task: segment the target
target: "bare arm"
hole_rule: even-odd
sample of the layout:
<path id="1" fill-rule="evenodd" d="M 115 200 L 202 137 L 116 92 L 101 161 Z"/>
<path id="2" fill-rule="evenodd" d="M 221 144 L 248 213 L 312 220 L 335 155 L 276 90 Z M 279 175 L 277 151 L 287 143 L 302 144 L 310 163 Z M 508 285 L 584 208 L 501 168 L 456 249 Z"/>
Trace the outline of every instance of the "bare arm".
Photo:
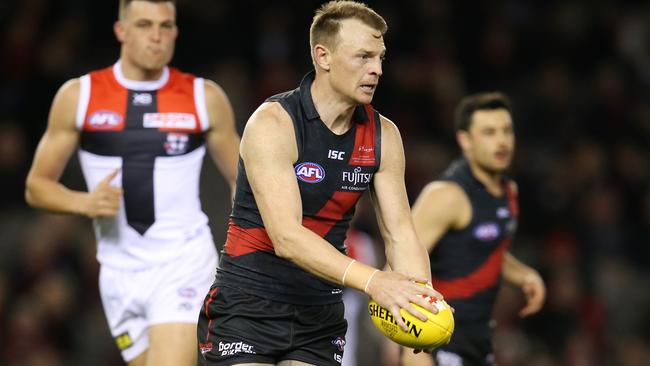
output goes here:
<path id="1" fill-rule="evenodd" d="M 467 226 L 472 218 L 471 205 L 465 193 L 460 186 L 452 182 L 436 181 L 425 186 L 413 205 L 412 215 L 416 233 L 420 241 L 430 253 L 442 236 L 450 229 L 461 229 Z"/>
<path id="2" fill-rule="evenodd" d="M 48 120 L 48 126 L 37 148 L 33 162 L 27 178 L 25 196 L 28 203 L 33 207 L 55 212 L 79 214 L 91 217 L 106 216 L 114 216 L 118 209 L 122 192 L 120 188 L 109 186 L 110 180 L 116 175 L 118 171 L 112 173 L 103 180 L 92 193 L 69 190 L 58 181 L 71 155 L 77 147 L 79 139 L 79 133 L 75 127 L 76 112 L 79 95 L 79 79 L 73 79 L 64 84 L 57 93 L 52 104 Z"/>
<path id="3" fill-rule="evenodd" d="M 231 188 L 231 194 L 234 194 L 237 171 L 240 139 L 235 127 L 235 119 L 232 107 L 227 96 L 221 88 L 215 83 L 209 80 L 205 80 L 205 96 L 208 115 L 210 122 L 210 128 L 206 135 L 206 142 L 210 155 Z"/>
<path id="4" fill-rule="evenodd" d="M 518 313 L 523 317 L 536 313 L 541 309 L 545 300 L 545 295 L 546 291 L 544 283 L 541 277 L 537 271 L 521 262 L 509 252 L 505 252 L 502 270 L 503 279 L 508 283 L 522 289 L 527 302 L 525 307 Z"/>
<path id="5" fill-rule="evenodd" d="M 382 117 L 382 137 L 381 166 L 374 176 L 371 191 L 374 205 L 381 233 L 385 243 L 388 263 L 395 273 L 399 273 L 410 282 L 429 282 L 431 277 L 428 256 L 425 248 L 418 241 L 413 225 L 404 181 L 405 161 L 401 137 L 395 125 L 388 120 Z M 401 286 L 405 292 L 400 295 L 408 298 L 417 293 L 423 293 L 422 286 L 408 286 L 404 283 L 392 284 L 386 274 L 392 272 L 382 272 L 381 276 L 377 276 L 377 280 L 373 279 L 369 291 L 374 300 L 378 300 L 385 296 L 397 296 L 387 292 L 395 286 Z M 410 303 L 420 303 L 411 299 L 404 303 L 400 297 L 399 306 L 412 313 Z M 426 295 L 433 297 L 442 298 L 441 294 L 429 288 Z M 424 307 L 431 311 L 430 307 Z"/>

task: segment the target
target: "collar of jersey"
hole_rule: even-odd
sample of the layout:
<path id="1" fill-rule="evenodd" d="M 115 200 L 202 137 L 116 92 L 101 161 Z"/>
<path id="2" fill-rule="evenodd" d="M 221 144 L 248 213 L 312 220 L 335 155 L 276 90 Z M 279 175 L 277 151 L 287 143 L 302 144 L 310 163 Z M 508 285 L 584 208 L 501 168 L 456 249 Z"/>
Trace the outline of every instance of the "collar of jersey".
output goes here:
<path id="1" fill-rule="evenodd" d="M 314 105 L 311 93 L 311 84 L 313 83 L 315 76 L 315 71 L 312 70 L 304 76 L 300 84 L 300 99 L 307 118 L 310 120 L 319 119 L 320 117 Z M 364 107 L 360 105 L 355 108 L 353 116 L 353 121 L 358 122 L 365 122 L 369 120 Z"/>
<path id="2" fill-rule="evenodd" d="M 144 81 L 139 81 L 127 79 L 122 72 L 121 65 L 121 60 L 118 60 L 113 67 L 113 73 L 115 77 L 119 84 L 126 88 L 130 90 L 144 91 L 148 91 L 157 90 L 161 88 L 166 84 L 169 79 L 169 69 L 166 65 L 163 69 L 162 75 L 158 80 Z"/>

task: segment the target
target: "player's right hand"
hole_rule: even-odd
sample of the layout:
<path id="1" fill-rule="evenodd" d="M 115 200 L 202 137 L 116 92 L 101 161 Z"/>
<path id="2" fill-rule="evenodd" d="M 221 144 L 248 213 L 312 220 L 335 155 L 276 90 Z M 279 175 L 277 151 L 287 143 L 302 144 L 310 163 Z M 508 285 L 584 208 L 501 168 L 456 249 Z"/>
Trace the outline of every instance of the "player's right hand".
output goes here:
<path id="1" fill-rule="evenodd" d="M 431 298 L 443 299 L 443 295 L 434 290 L 430 285 L 426 285 L 429 280 L 421 278 L 410 277 L 400 273 L 391 271 L 379 271 L 372 277 L 370 282 L 367 287 L 367 294 L 380 305 L 389 310 L 397 324 L 405 331 L 409 331 L 400 314 L 400 309 L 404 309 L 421 320 L 427 321 L 427 316 L 414 308 L 411 304 L 414 303 L 429 311 L 434 314 L 438 313 L 438 308 L 424 298 L 427 296 Z"/>
<path id="2" fill-rule="evenodd" d="M 109 185 L 121 169 L 117 169 L 102 179 L 93 191 L 89 192 L 86 203 L 86 207 L 84 211 L 87 216 L 91 218 L 106 217 L 113 217 L 117 214 L 123 194 L 122 188 Z"/>

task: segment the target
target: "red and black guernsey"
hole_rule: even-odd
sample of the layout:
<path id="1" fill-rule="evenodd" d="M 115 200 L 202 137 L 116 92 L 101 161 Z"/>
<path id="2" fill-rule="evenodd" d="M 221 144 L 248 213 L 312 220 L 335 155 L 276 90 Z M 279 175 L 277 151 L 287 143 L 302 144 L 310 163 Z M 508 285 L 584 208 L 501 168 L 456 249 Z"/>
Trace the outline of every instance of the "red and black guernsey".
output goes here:
<path id="1" fill-rule="evenodd" d="M 440 240 L 430 255 L 433 286 L 444 295 L 447 302 L 455 308 L 455 318 L 458 323 L 472 323 L 486 326 L 490 320 L 500 281 L 504 253 L 510 245 L 517 226 L 518 207 L 517 199 L 508 182 L 507 178 L 503 178 L 504 195 L 496 198 L 486 190 L 485 186 L 474 177 L 466 160 L 462 159 L 453 163 L 443 175 L 441 180 L 455 182 L 464 190 L 471 204 L 472 210 L 472 217 L 468 226 L 461 230 L 450 230 Z"/>
<path id="2" fill-rule="evenodd" d="M 266 101 L 279 103 L 292 118 L 299 155 L 294 167 L 302 202 L 303 225 L 325 239 L 341 252 L 346 253 L 344 242 L 349 223 L 354 214 L 356 203 L 372 182 L 373 176 L 380 166 L 381 134 L 379 114 L 369 105 L 358 106 L 353 114 L 353 126 L 343 135 L 335 135 L 322 121 L 314 106 L 310 90 L 314 77 L 313 71 L 306 75 L 297 89 L 271 97 Z M 227 236 L 216 281 L 217 286 L 234 286 L 245 292 L 276 301 L 304 305 L 329 304 L 341 301 L 341 287 L 311 274 L 289 261 L 275 255 L 273 245 L 266 232 L 246 175 L 244 163 L 240 158 L 239 164 L 236 194 Z"/>

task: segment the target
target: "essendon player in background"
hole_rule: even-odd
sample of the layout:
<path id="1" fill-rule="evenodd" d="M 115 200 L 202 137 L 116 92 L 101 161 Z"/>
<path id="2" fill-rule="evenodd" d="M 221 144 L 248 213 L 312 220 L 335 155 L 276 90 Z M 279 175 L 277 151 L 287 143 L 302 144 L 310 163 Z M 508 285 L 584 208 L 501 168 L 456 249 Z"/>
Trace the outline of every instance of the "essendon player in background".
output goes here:
<path id="1" fill-rule="evenodd" d="M 430 273 L 426 250 L 418 241 L 414 231 L 404 184 L 404 155 L 400 135 L 394 124 L 374 110 L 370 104 L 381 75 L 385 49 L 383 36 L 388 28 L 382 17 L 363 4 L 349 1 L 333 1 L 323 5 L 316 13 L 310 31 L 311 51 L 315 70 L 306 75 L 297 89 L 269 98 L 250 118 L 243 134 L 235 200 L 225 248 L 215 283 L 207 296 L 199 323 L 199 341 L 204 360 L 209 365 L 265 364 L 298 365 L 340 365 L 345 344 L 346 322 L 343 315 L 342 290 L 344 285 L 365 292 L 390 311 L 404 330 L 406 326 L 399 315 L 400 307 L 426 320 L 410 303 L 416 303 L 434 312 L 435 308 L 419 295 L 440 296 L 437 292 L 416 282 L 428 283 Z M 387 258 L 394 272 L 382 271 L 347 257 L 344 238 L 358 200 L 367 189 L 371 194 L 385 243 Z"/>
<path id="2" fill-rule="evenodd" d="M 100 290 L 109 326 L 124 359 L 131 366 L 149 365 L 192 366 L 196 364 L 196 323 L 203 296 L 212 282 L 217 261 L 217 253 L 199 201 L 199 175 L 206 148 L 230 185 L 234 187 L 239 141 L 229 100 L 216 84 L 167 66 L 172 57 L 177 34 L 175 1 L 122 0 L 114 29 L 121 46 L 120 59 L 113 65 L 69 81 L 60 88 L 52 104 L 47 129 L 38 147 L 27 181 L 26 198 L 30 205 L 49 211 L 78 214 L 93 218 L 98 247 L 97 258 L 101 265 Z M 67 161 L 79 146 L 79 158 L 89 192 L 70 191 L 58 181 Z"/>
<path id="3" fill-rule="evenodd" d="M 495 92 L 472 95 L 463 99 L 457 108 L 455 124 L 458 142 L 464 156 L 452 164 L 439 180 L 425 187 L 412 208 L 417 235 L 429 250 L 433 285 L 444 295 L 447 302 L 455 308 L 455 331 L 450 343 L 434 351 L 433 356 L 439 366 L 493 365 L 490 320 L 501 277 L 506 282 L 522 289 L 528 302 L 519 315 L 524 316 L 537 312 L 543 304 L 545 295 L 544 284 L 538 272 L 517 260 L 508 250 L 516 229 L 518 212 L 516 184 L 504 175 L 512 160 L 515 141 L 509 103 L 503 94 Z M 404 352 L 404 366 L 432 365 L 431 356 Z"/>

